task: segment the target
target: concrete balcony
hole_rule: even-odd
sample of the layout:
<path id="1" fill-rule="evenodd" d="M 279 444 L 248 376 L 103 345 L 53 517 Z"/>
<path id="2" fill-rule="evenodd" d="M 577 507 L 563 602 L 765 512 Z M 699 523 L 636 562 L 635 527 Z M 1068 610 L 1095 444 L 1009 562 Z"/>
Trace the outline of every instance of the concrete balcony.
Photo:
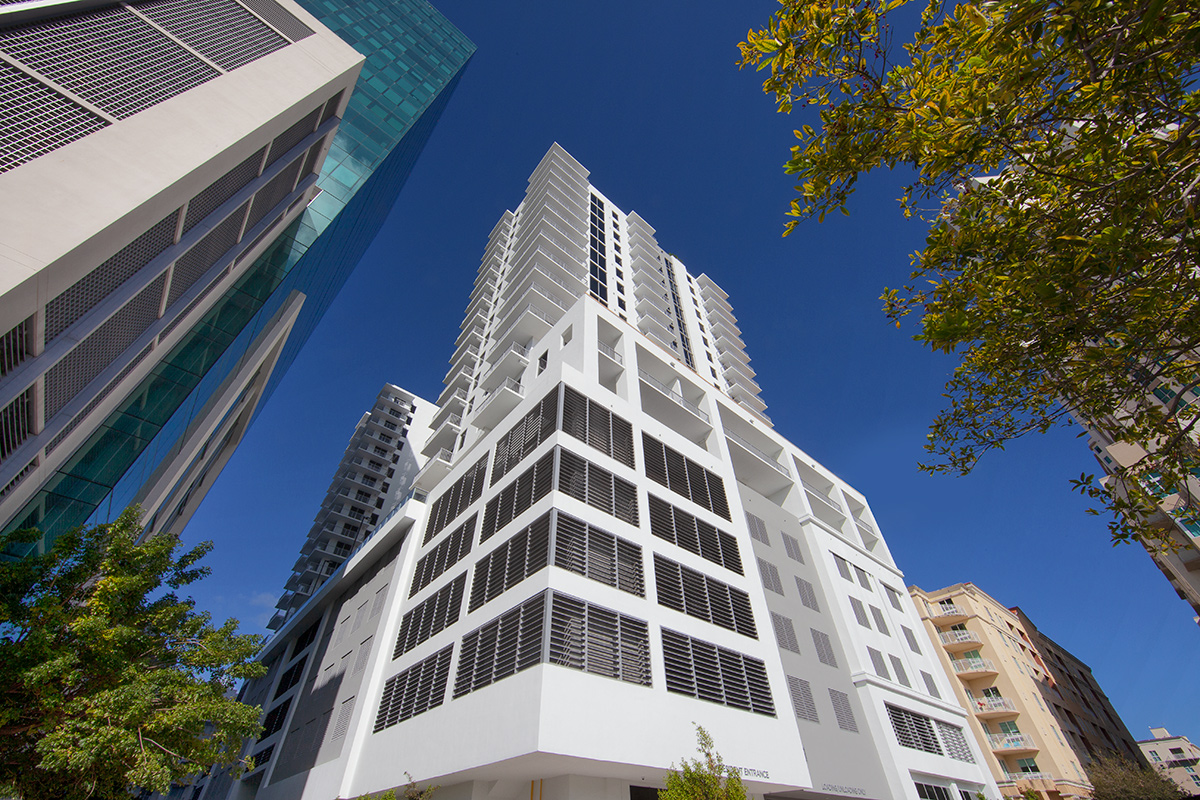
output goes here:
<path id="1" fill-rule="evenodd" d="M 968 701 L 969 709 L 974 712 L 977 717 L 986 718 L 992 718 L 1006 716 L 1016 716 L 1018 712 L 1014 702 L 1008 698 L 1000 697 L 981 697 Z"/>
<path id="2" fill-rule="evenodd" d="M 1030 736 L 1023 734 L 995 734 L 989 733 L 987 736 L 990 749 L 994 752 L 1012 753 L 1025 752 L 1037 752 L 1038 748 Z"/>
<path id="3" fill-rule="evenodd" d="M 447 388 L 438 399 L 439 408 L 430 424 L 435 427 L 439 425 L 447 418 L 452 415 L 460 415 L 464 412 L 468 397 L 466 389 L 460 388 Z"/>
<path id="4" fill-rule="evenodd" d="M 423 455 L 430 456 L 444 449 L 453 449 L 456 439 L 462 430 L 462 416 L 458 414 L 450 414 L 435 429 L 422 451 Z"/>
<path id="5" fill-rule="evenodd" d="M 968 658 L 966 659 L 955 659 L 951 663 L 956 674 L 966 678 L 993 676 L 999 673 L 993 661 L 985 658 Z"/>
<path id="6" fill-rule="evenodd" d="M 438 484 L 450 471 L 452 467 L 452 452 L 448 449 L 444 449 L 431 456 L 414 478 L 414 487 L 428 491 Z"/>
<path id="7" fill-rule="evenodd" d="M 507 380 L 512 380 L 519 384 L 525 368 L 528 364 L 530 348 L 512 341 L 509 347 L 501 351 L 494 364 L 481 380 L 480 385 L 484 390 L 490 392 L 499 385 Z"/>
<path id="8" fill-rule="evenodd" d="M 964 608 L 952 603 L 946 604 L 938 603 L 940 604 L 930 604 L 930 618 L 938 624 L 952 624 L 965 621 L 971 616 Z"/>
<path id="9" fill-rule="evenodd" d="M 524 395 L 523 387 L 515 380 L 508 378 L 494 389 L 482 402 L 476 410 L 472 422 L 479 427 L 490 429 L 520 402 Z"/>
<path id="10" fill-rule="evenodd" d="M 846 513 L 841 504 L 830 497 L 827 493 L 805 479 L 801 478 L 801 483 L 809 500 L 814 515 L 828 524 L 840 530 L 846 519 Z"/>
<path id="11" fill-rule="evenodd" d="M 639 369 L 639 377 L 642 389 L 640 393 L 643 409 L 652 416 L 693 441 L 711 431 L 711 418 L 698 404 L 646 370 Z"/>
<path id="12" fill-rule="evenodd" d="M 731 397 L 741 406 L 747 411 L 770 427 L 773 427 L 773 423 L 769 416 L 765 414 L 766 404 L 759 398 L 754 397 L 744 398 L 738 393 L 731 393 Z"/>
<path id="13" fill-rule="evenodd" d="M 736 433 L 726 429 L 725 434 L 729 442 L 730 457 L 738 480 L 751 486 L 761 493 L 768 495 L 792 485 L 793 481 L 786 468 L 767 452 Z"/>
<path id="14" fill-rule="evenodd" d="M 498 345 L 504 346 L 513 341 L 526 342 L 538 340 L 548 332 L 561 316 L 563 312 L 557 307 L 549 304 L 552 311 L 543 310 L 540 306 L 530 302 L 514 309 L 508 316 L 501 327 L 503 332 L 494 338 Z M 527 298 L 535 297 L 531 290 L 525 294 Z"/>
<path id="15" fill-rule="evenodd" d="M 982 643 L 979 635 L 971 631 L 959 630 L 953 630 L 940 633 L 939 637 L 941 642 L 947 651 L 953 652 L 973 649 Z"/>
<path id="16" fill-rule="evenodd" d="M 609 358 L 610 360 L 619 365 L 623 365 L 623 356 L 616 350 L 603 342 L 598 342 L 598 348 L 599 352 Z"/>
<path id="17" fill-rule="evenodd" d="M 477 345 L 481 343 L 484 330 L 483 324 L 477 324 L 464 329 L 456 340 L 456 347 L 460 347 L 467 343 L 473 343 Z"/>

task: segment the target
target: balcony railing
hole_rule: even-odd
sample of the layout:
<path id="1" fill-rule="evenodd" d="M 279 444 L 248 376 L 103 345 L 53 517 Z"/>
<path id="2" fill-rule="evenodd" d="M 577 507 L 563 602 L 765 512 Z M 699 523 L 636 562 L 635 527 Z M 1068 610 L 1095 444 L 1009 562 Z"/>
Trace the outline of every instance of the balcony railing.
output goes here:
<path id="1" fill-rule="evenodd" d="M 501 394 L 501 390 L 508 389 L 520 396 L 524 396 L 522 385 L 517 381 L 512 378 L 505 378 L 505 380 L 496 387 L 479 406 L 476 412 L 477 415 L 485 409 L 495 398 Z"/>
<path id="2" fill-rule="evenodd" d="M 781 465 L 764 451 L 750 443 L 743 438 L 732 431 L 726 430 L 725 432 L 727 437 L 757 456 L 782 475 L 788 475 L 786 468 Z"/>
<path id="3" fill-rule="evenodd" d="M 1030 736 L 1023 734 L 995 734 L 989 733 L 987 736 L 990 748 L 993 750 L 1037 750 L 1036 746 L 1033 740 Z"/>
<path id="4" fill-rule="evenodd" d="M 801 484 L 811 496 L 815 497 L 825 505 L 840 514 L 844 513 L 839 504 L 827 496 L 827 494 L 805 480 L 801 478 Z"/>
<path id="5" fill-rule="evenodd" d="M 619 364 L 623 364 L 623 358 L 621 354 L 612 347 L 601 341 L 597 343 L 599 351 L 614 361 Z"/>
<path id="6" fill-rule="evenodd" d="M 971 701 L 977 713 L 1006 712 L 1016 713 L 1017 709 L 1013 701 L 1007 698 L 1001 697 L 981 697 Z"/>
<path id="7" fill-rule="evenodd" d="M 996 672 L 995 663 L 989 659 L 981 658 L 969 658 L 967 659 L 956 659 L 952 661 L 952 665 L 956 673 L 983 672 Z"/>
<path id="8" fill-rule="evenodd" d="M 981 643 L 981 639 L 977 634 L 971 631 L 961 630 L 951 630 L 953 631 L 942 632 L 939 637 L 942 643 L 946 645 L 961 643 Z"/>
<path id="9" fill-rule="evenodd" d="M 639 369 L 639 375 L 640 379 L 646 382 L 707 423 L 710 421 L 709 416 L 697 405 L 685 399 L 680 393 L 670 389 L 667 385 L 644 370 Z"/>
<path id="10" fill-rule="evenodd" d="M 1051 773 L 1039 772 L 1020 772 L 1016 773 L 1007 773 L 1006 778 L 1007 781 L 1035 780 L 1047 780 L 1052 781 L 1056 779 Z"/>
<path id="11" fill-rule="evenodd" d="M 932 618 L 959 616 L 967 616 L 967 612 L 962 608 L 954 604 L 937 604 L 930 606 Z"/>

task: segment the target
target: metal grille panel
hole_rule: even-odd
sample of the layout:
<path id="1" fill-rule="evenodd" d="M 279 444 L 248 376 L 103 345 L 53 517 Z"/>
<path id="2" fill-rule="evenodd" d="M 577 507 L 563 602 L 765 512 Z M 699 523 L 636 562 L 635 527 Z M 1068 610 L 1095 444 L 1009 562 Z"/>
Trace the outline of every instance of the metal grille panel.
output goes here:
<path id="1" fill-rule="evenodd" d="M 404 615 L 393 654 L 393 660 L 397 658 L 443 630 L 458 620 L 461 607 L 466 578 L 466 571 L 451 582 Z"/>
<path id="2" fill-rule="evenodd" d="M 0 376 L 6 375 L 22 363 L 29 354 L 30 323 L 32 318 L 26 318 L 7 333 L 0 337 Z"/>
<path id="3" fill-rule="evenodd" d="M 45 419 L 49 420 L 83 389 L 93 379 L 124 352 L 157 318 L 166 276 L 161 275 L 49 370 L 45 379 Z"/>
<path id="4" fill-rule="evenodd" d="M 374 727 L 375 734 L 443 703 L 448 680 L 452 650 L 452 644 L 389 679 L 385 684 Z"/>
<path id="5" fill-rule="evenodd" d="M 455 698 L 485 687 L 497 681 L 543 662 L 544 653 L 544 638 L 547 592 L 543 591 L 468 634 L 462 640 L 454 693 Z"/>
<path id="6" fill-rule="evenodd" d="M 838 664 L 832 643 L 830 638 L 826 633 L 810 628 L 810 633 L 819 661 L 824 664 L 836 668 Z"/>
<path id="7" fill-rule="evenodd" d="M 815 611 L 820 612 L 820 607 L 813 584 L 805 579 L 796 576 L 795 579 L 802 604 Z"/>
<path id="8" fill-rule="evenodd" d="M 554 451 L 550 451 L 541 458 L 503 489 L 486 504 L 479 542 L 484 542 L 551 491 L 554 466 Z M 480 487 L 483 473 L 479 472 Z"/>
<path id="9" fill-rule="evenodd" d="M 230 273 L 231 268 L 227 267 L 178 314 L 164 327 L 158 338 L 160 342 L 164 341 L 171 333 Z"/>
<path id="10" fill-rule="evenodd" d="M 443 529 L 482 494 L 488 459 L 486 453 L 480 460 L 430 505 L 427 530 L 422 544 L 427 544 Z M 481 535 L 480 542 L 486 541 L 486 533 Z"/>
<path id="11" fill-rule="evenodd" d="M 651 533 L 738 574 L 744 574 L 736 540 L 732 535 L 720 530 L 652 495 L 648 495 Z"/>
<path id="12" fill-rule="evenodd" d="M 286 46 L 289 42 L 234 0 L 158 0 L 154 2 L 139 4 L 137 10 L 192 48 L 225 70 L 233 70 Z"/>
<path id="13" fill-rule="evenodd" d="M 787 680 L 795 714 L 799 718 L 814 722 L 820 722 L 809 681 L 788 675 Z"/>
<path id="14" fill-rule="evenodd" d="M 270 147 L 267 163 L 268 167 L 279 159 L 315 130 L 322 108 L 317 108 L 275 138 Z"/>
<path id="15" fill-rule="evenodd" d="M 122 6 L 112 6 L 87 15 L 60 18 L 0 33 L 0 49 L 35 69 L 116 118 L 123 119 L 212 79 L 220 74 Z"/>
<path id="16" fill-rule="evenodd" d="M 943 752 L 937 738 L 931 719 L 911 711 L 893 706 L 889 704 L 884 704 L 893 726 L 898 742 L 901 746 L 943 756 Z"/>
<path id="17" fill-rule="evenodd" d="M 800 650 L 798 640 L 794 628 L 793 621 L 787 617 L 772 611 L 770 613 L 778 647 L 799 654 Z"/>
<path id="18" fill-rule="evenodd" d="M 644 686 L 651 686 L 647 622 L 556 592 L 552 594 L 548 662 Z"/>
<path id="19" fill-rule="evenodd" d="M 246 230 L 252 229 L 285 198 L 291 193 L 297 181 L 304 157 L 302 154 L 286 167 L 257 192 L 253 200 L 249 218 L 246 223 Z"/>
<path id="20" fill-rule="evenodd" d="M 33 406 L 32 399 L 32 387 L 27 389 L 0 412 L 0 460 L 6 460 L 28 437 L 31 428 L 30 419 Z"/>
<path id="21" fill-rule="evenodd" d="M 798 540 L 786 533 L 781 533 L 787 555 L 794 560 L 800 563 L 805 563 L 801 548 Z"/>
<path id="22" fill-rule="evenodd" d="M 50 301 L 46 307 L 46 328 L 45 337 L 48 344 L 104 299 L 113 291 L 173 244 L 178 211 L 168 215 L 143 234 Z"/>
<path id="23" fill-rule="evenodd" d="M 103 128 L 107 122 L 9 65 L 0 62 L 0 106 L 6 110 L 0 122 L 0 173 L 8 170 Z"/>
<path id="24" fill-rule="evenodd" d="M 491 484 L 494 485 L 554 432 L 557 426 L 559 388 L 556 387 L 498 441 L 493 462 Z"/>
<path id="25" fill-rule="evenodd" d="M 785 594 L 782 581 L 777 567 L 773 564 L 759 557 L 757 560 L 761 578 L 765 588 L 781 595 Z"/>
<path id="26" fill-rule="evenodd" d="M 419 560 L 416 566 L 409 597 L 413 596 L 453 566 L 471 551 L 474 535 L 477 515 L 473 515 Z"/>
<path id="27" fill-rule="evenodd" d="M 638 596 L 644 596 L 644 582 L 640 546 L 560 511 L 555 511 L 554 565 Z"/>
<path id="28" fill-rule="evenodd" d="M 764 664 L 761 660 L 664 628 L 662 634 L 667 690 L 673 692 L 769 716 L 776 716 Z"/>
<path id="29" fill-rule="evenodd" d="M 858 729 L 854 713 L 847 693 L 831 688 L 829 692 L 835 715 L 839 728 L 852 732 L 857 733 Z"/>
<path id="30" fill-rule="evenodd" d="M 249 200 L 233 213 L 206 235 L 175 262 L 168 298 L 168 309 L 172 306 L 225 254 L 236 245 Z"/>
<path id="31" fill-rule="evenodd" d="M 46 446 L 47 455 L 53 452 L 67 436 L 95 410 L 111 393 L 144 359 L 150 352 L 153 344 L 147 344 L 142 351 L 89 402 L 80 413 L 75 416 Z"/>
<path id="32" fill-rule="evenodd" d="M 183 227 L 184 232 L 188 231 L 258 176 L 264 153 L 264 147 L 212 183 L 189 201 Z"/>
<path id="33" fill-rule="evenodd" d="M 294 42 L 312 36 L 314 31 L 288 11 L 273 0 L 244 0 L 244 5 L 249 8 Z"/>
<path id="34" fill-rule="evenodd" d="M 550 529 L 550 511 L 515 534 L 485 557 L 477 562 L 469 601 L 469 611 L 473 611 L 547 566 Z"/>

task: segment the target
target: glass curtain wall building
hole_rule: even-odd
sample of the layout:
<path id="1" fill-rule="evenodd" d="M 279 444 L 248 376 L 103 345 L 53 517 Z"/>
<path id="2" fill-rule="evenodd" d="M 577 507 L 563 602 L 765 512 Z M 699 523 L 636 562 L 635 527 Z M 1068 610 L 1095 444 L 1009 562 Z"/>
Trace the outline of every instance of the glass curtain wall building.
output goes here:
<path id="1" fill-rule="evenodd" d="M 86 424 L 91 433 L 72 439 L 73 452 L 50 470 L 45 469 L 46 450 L 37 450 L 31 465 L 44 467 L 15 477 L 0 495 L 0 523 L 8 530 L 36 526 L 48 534 L 41 547 L 72 526 L 113 520 L 131 502 L 143 505 L 148 532 L 182 527 L 378 232 L 474 50 L 474 45 L 433 7 L 419 0 L 359 2 L 304 0 L 299 7 L 366 57 L 349 101 L 339 96 L 340 119 L 304 209 L 263 232 L 237 259 L 254 259 L 227 288 L 210 284 L 207 310 L 151 359 L 152 369 L 129 369 L 135 379 L 117 387 L 124 399 Z M 307 30 L 304 14 L 289 14 L 290 3 L 256 0 L 245 5 L 282 29 L 297 25 Z M 330 119 L 318 109 L 306 124 L 320 134 Z M 36 486 L 14 491 L 27 475 Z M 11 459 L 28 456 L 29 447 Z"/>

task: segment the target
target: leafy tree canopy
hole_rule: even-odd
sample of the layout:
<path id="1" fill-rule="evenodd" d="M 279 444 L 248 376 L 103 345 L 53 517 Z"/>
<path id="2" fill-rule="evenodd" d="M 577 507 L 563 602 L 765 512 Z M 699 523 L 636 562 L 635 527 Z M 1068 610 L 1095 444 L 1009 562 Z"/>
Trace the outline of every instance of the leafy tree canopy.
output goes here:
<path id="1" fill-rule="evenodd" d="M 712 738 L 703 727 L 696 725 L 698 748 L 702 758 L 698 760 L 682 759 L 681 767 L 668 773 L 666 777 L 666 788 L 659 791 L 659 800 L 746 800 L 747 794 L 737 771 L 731 767 L 726 767 L 717 751 Z"/>
<path id="2" fill-rule="evenodd" d="M 251 662 L 261 637 L 237 634 L 235 619 L 217 627 L 176 591 L 208 574 L 197 562 L 212 548 L 209 542 L 180 554 L 178 538 L 166 533 L 137 544 L 141 531 L 138 510 L 130 509 L 114 523 L 76 529 L 60 537 L 47 553 L 0 563 L 0 783 L 7 795 L 24 799 L 128 798 L 133 787 L 167 792 L 172 784 L 214 766 L 236 762 L 243 737 L 257 735 L 259 710 L 229 697 L 234 681 L 262 674 L 262 666 Z M 31 529 L 0 537 L 0 551 L 14 543 L 37 541 L 42 533 Z"/>
<path id="3" fill-rule="evenodd" d="M 802 220 L 845 208 L 859 176 L 876 168 L 909 167 L 916 177 L 902 192 L 900 207 L 931 222 L 925 248 L 913 256 L 910 281 L 883 294 L 885 312 L 896 324 L 913 312 L 920 318 L 919 340 L 932 349 L 962 357 L 946 388 L 947 406 L 932 423 L 923 470 L 964 474 L 985 454 L 1028 432 L 1044 432 L 1072 414 L 1129 448 L 1104 487 L 1085 476 L 1074 483 L 1117 513 L 1110 526 L 1115 541 L 1166 539 L 1150 518 L 1164 496 L 1179 493 L 1178 508 L 1186 517 L 1197 486 L 1196 399 L 1200 389 L 1200 278 L 1195 220 L 1200 180 L 1200 104 L 1195 83 L 1200 45 L 1200 6 L 1181 0 L 991 0 L 948 7 L 939 0 L 927 0 L 912 40 L 897 47 L 889 18 L 909 13 L 911 0 L 783 0 L 769 23 L 740 43 L 741 63 L 770 71 L 763 85 L 782 111 L 815 106 L 821 129 L 803 125 L 785 169 L 798 180 L 784 235 Z"/>
<path id="4" fill-rule="evenodd" d="M 1095 760 L 1085 768 L 1093 788 L 1093 800 L 1181 800 L 1188 795 L 1166 776 L 1150 768 L 1136 764 L 1119 755 L 1112 755 Z"/>

